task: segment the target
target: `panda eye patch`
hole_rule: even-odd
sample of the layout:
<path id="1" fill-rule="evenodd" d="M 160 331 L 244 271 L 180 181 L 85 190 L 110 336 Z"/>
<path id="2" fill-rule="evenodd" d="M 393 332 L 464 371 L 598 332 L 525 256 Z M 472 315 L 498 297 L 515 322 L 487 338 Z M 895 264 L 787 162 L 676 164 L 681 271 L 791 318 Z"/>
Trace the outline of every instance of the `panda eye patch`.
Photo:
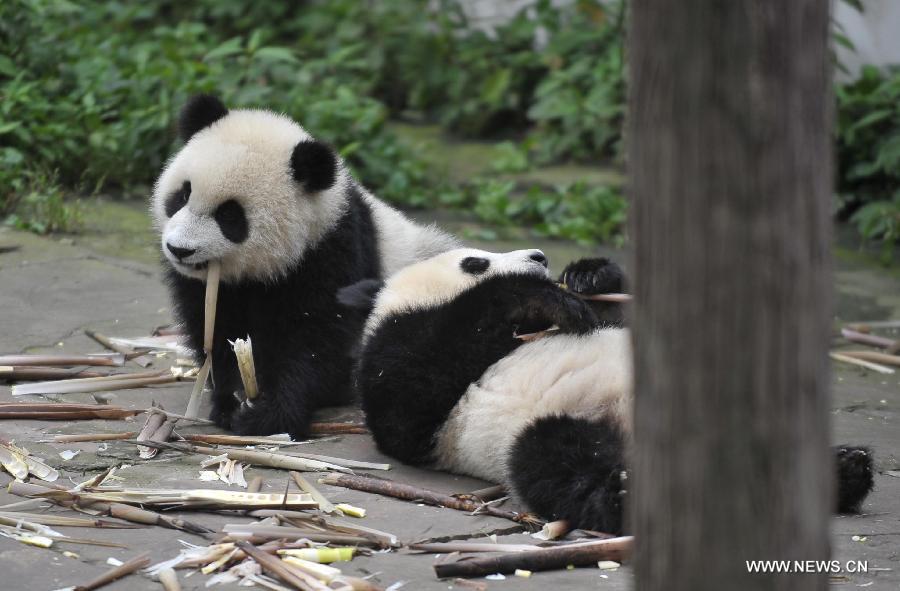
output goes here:
<path id="1" fill-rule="evenodd" d="M 223 235 L 232 242 L 239 243 L 243 242 L 247 237 L 249 232 L 247 219 L 243 208 L 236 200 L 231 199 L 218 206 L 214 213 L 214 217 L 220 228 Z"/>
<path id="2" fill-rule="evenodd" d="M 170 195 L 165 204 L 165 212 L 168 217 L 172 217 L 188 203 L 191 192 L 191 184 L 189 181 L 185 181 L 181 187 Z"/>
<path id="3" fill-rule="evenodd" d="M 460 265 L 462 270 L 466 273 L 476 275 L 483 273 L 490 267 L 490 262 L 488 259 L 479 257 L 467 257 L 462 260 Z"/>

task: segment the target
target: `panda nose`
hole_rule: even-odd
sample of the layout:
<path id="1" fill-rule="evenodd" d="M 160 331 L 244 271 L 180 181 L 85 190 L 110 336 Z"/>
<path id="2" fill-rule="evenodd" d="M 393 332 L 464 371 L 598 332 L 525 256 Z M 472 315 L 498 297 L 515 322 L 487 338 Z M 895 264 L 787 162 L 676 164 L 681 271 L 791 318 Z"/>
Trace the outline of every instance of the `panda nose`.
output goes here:
<path id="1" fill-rule="evenodd" d="M 177 258 L 180 260 L 190 256 L 196 252 L 196 249 L 182 248 L 173 246 L 172 244 L 167 242 L 166 245 L 167 249 Z"/>
<path id="2" fill-rule="evenodd" d="M 542 251 L 536 250 L 529 255 L 530 259 L 540 264 L 546 268 L 548 267 L 548 259 Z"/>

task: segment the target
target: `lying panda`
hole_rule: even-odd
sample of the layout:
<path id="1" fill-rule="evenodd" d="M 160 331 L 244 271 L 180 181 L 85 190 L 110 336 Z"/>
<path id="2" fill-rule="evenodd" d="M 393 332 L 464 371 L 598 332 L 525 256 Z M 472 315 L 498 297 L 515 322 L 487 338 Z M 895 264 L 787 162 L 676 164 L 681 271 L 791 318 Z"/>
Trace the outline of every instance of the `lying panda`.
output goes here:
<path id="1" fill-rule="evenodd" d="M 509 485 L 530 509 L 549 519 L 565 519 L 579 527 L 618 534 L 622 529 L 626 450 L 631 432 L 632 372 L 629 332 L 621 326 L 621 312 L 578 296 L 622 291 L 620 267 L 604 259 L 585 259 L 569 265 L 560 278 L 571 294 L 549 279 L 546 257 L 538 250 L 523 250 L 500 254 L 460 248 L 412 265 L 389 278 L 384 284 L 370 280 L 342 290 L 338 295 L 345 304 L 371 307 L 356 377 L 368 425 L 380 450 L 413 465 L 428 465 Z M 840 510 L 852 510 L 872 488 L 872 459 L 866 448 L 839 448 Z M 542 331 L 547 335 L 532 341 L 516 337 Z"/>
<path id="2" fill-rule="evenodd" d="M 203 95 L 192 98 L 180 114 L 180 131 L 185 145 L 168 163 L 155 185 L 151 210 L 161 237 L 167 277 L 178 320 L 184 325 L 190 347 L 202 357 L 205 280 L 207 264 L 213 260 L 221 262 L 221 280 L 214 333 L 212 419 L 221 426 L 243 434 L 287 432 L 296 437 L 305 436 L 314 408 L 346 402 L 350 394 L 351 349 L 359 340 L 365 315 L 340 308 L 335 299 L 336 289 L 364 278 L 388 276 L 406 265 L 457 246 L 453 239 L 434 228 L 418 226 L 367 192 L 352 177 L 333 150 L 285 116 L 262 110 L 229 110 L 215 97 Z M 253 405 L 240 404 L 235 394 L 243 389 L 228 339 L 252 337 L 260 396 Z"/>

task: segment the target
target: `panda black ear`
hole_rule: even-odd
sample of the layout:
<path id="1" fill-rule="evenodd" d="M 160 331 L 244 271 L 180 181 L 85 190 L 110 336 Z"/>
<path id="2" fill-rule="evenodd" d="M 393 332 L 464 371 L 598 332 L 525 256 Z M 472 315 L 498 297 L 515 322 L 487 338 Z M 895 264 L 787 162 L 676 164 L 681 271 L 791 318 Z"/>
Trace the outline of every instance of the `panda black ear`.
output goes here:
<path id="1" fill-rule="evenodd" d="M 332 149 L 326 144 L 317 140 L 307 140 L 299 143 L 294 147 L 291 157 L 291 171 L 295 180 L 302 185 L 307 192 L 317 192 L 325 190 L 331 187 L 336 179 L 338 165 L 336 155 Z"/>
<path id="2" fill-rule="evenodd" d="M 186 143 L 194 134 L 211 125 L 228 114 L 228 110 L 222 102 L 215 95 L 201 94 L 191 97 L 180 113 L 178 123 L 180 136 Z"/>
<path id="3" fill-rule="evenodd" d="M 363 310 L 368 314 L 374 306 L 375 298 L 384 285 L 384 281 L 376 279 L 366 279 L 342 288 L 337 291 L 337 301 L 346 308 Z"/>

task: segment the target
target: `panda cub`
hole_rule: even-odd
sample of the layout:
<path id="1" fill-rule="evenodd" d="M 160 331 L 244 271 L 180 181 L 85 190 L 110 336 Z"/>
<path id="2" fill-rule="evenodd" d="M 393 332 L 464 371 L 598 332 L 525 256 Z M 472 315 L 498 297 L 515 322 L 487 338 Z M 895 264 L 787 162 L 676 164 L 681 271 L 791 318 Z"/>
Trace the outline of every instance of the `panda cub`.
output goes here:
<path id="1" fill-rule="evenodd" d="M 338 295 L 347 305 L 363 305 L 369 299 L 371 308 L 356 376 L 368 425 L 380 450 L 409 464 L 425 465 L 507 484 L 529 509 L 548 519 L 564 519 L 581 528 L 617 533 L 623 530 L 623 502 L 627 487 L 625 456 L 631 434 L 632 378 L 630 335 L 621 325 L 621 306 L 590 301 L 578 296 L 622 291 L 623 274 L 618 266 L 605 259 L 586 259 L 570 264 L 560 277 L 568 292 L 549 279 L 547 259 L 540 250 L 522 250 L 501 254 L 460 248 L 409 266 L 392 276 L 383 284 L 370 280 L 342 290 Z M 872 486 L 872 458 L 866 449 L 845 447 L 838 450 L 841 473 L 840 508 L 846 511 L 858 505 Z M 531 341 L 516 337 L 543 331 L 546 336 Z"/>
<path id="2" fill-rule="evenodd" d="M 338 288 L 366 278 L 387 276 L 408 264 L 457 246 L 453 239 L 434 228 L 418 226 L 367 192 L 352 177 L 336 153 L 286 116 L 263 110 L 228 110 L 216 97 L 203 95 L 192 98 L 182 111 L 179 124 L 184 147 L 171 158 L 156 183 L 152 199 L 152 214 L 160 235 L 166 275 L 178 318 L 197 357 L 203 355 L 205 276 L 210 260 L 221 264 L 212 369 L 212 420 L 243 435 L 287 432 L 298 438 L 306 435 L 313 409 L 348 402 L 351 390 L 352 350 L 358 341 L 366 316 L 340 307 L 335 297 Z M 251 405 L 237 400 L 242 387 L 235 358 L 227 341 L 251 336 L 261 396 Z"/>

